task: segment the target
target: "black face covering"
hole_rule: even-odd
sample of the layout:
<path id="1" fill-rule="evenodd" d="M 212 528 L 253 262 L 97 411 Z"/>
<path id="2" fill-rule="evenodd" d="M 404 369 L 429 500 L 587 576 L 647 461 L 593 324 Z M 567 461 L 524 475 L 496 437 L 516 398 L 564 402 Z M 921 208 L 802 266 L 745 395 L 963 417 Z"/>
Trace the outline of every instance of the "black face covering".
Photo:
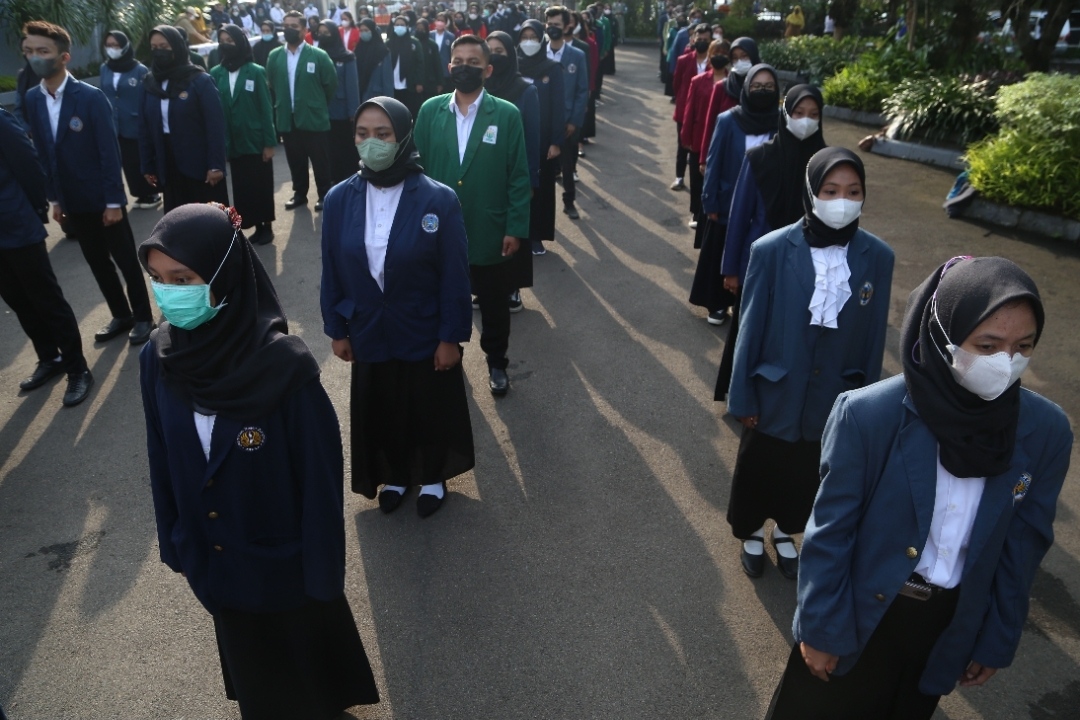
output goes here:
<path id="1" fill-rule="evenodd" d="M 455 88 L 462 93 L 469 94 L 479 89 L 483 85 L 484 79 L 483 75 L 484 71 L 483 67 L 461 64 L 451 67 L 451 81 Z"/>
<path id="2" fill-rule="evenodd" d="M 807 165 L 803 195 L 804 216 L 803 228 L 806 241 L 812 247 L 826 247 L 836 245 L 845 245 L 853 238 L 859 227 L 859 218 L 839 229 L 828 226 L 813 212 L 814 206 L 813 199 L 821 190 L 829 173 L 838 166 L 846 164 L 851 166 L 856 172 L 863 186 L 863 198 L 866 193 L 865 169 L 861 160 L 857 154 L 845 148 L 835 147 L 827 147 L 814 154 Z"/>
<path id="3" fill-rule="evenodd" d="M 730 61 L 728 57 L 721 54 L 710 57 L 710 66 L 715 70 L 721 70 L 729 65 Z"/>
<path id="4" fill-rule="evenodd" d="M 490 60 L 493 70 L 491 76 L 484 81 L 485 90 L 498 98 L 515 103 L 526 90 L 529 85 L 519 74 L 515 44 L 510 35 L 502 31 L 494 31 L 488 34 L 487 42 L 497 41 L 506 50 L 506 55 L 492 53 Z"/>
<path id="5" fill-rule="evenodd" d="M 561 27 L 548 26 L 546 29 L 546 33 L 548 37 L 552 40 L 557 41 L 563 38 L 564 32 Z"/>
<path id="6" fill-rule="evenodd" d="M 698 54 L 702 54 L 708 51 L 710 44 L 711 44 L 709 40 L 699 40 L 694 43 L 694 49 Z"/>
<path id="7" fill-rule="evenodd" d="M 1006 472 L 1011 465 L 1019 416 L 1021 384 L 1016 382 L 995 400 L 986 401 L 958 384 L 941 352 L 947 343 L 945 335 L 958 344 L 964 342 L 975 328 L 1004 306 L 1020 300 L 1029 303 L 1036 317 L 1036 344 L 1044 327 L 1045 315 L 1037 287 L 1029 275 L 1009 260 L 997 257 L 953 258 L 940 267 L 910 295 L 901 331 L 901 355 L 908 392 L 919 414 L 939 443 L 939 455 L 942 466 L 956 477 L 990 477 Z"/>
<path id="8" fill-rule="evenodd" d="M 756 92 L 752 95 L 749 89 L 757 77 L 758 82 L 770 81 L 777 83 L 775 70 L 767 64 L 754 65 L 746 75 L 741 92 L 740 105 L 731 110 L 732 116 L 743 132 L 747 135 L 771 135 L 777 131 L 779 114 L 779 98 L 777 90 Z"/>
<path id="9" fill-rule="evenodd" d="M 284 29 L 283 34 L 287 44 L 295 46 L 301 42 L 301 30 L 289 27 Z"/>
<path id="10" fill-rule="evenodd" d="M 252 61 L 252 52 L 250 43 L 242 29 L 234 25 L 228 24 L 221 27 L 221 32 L 227 33 L 234 44 L 219 43 L 219 52 L 221 56 L 221 65 L 231 72 L 235 71 L 248 62 Z"/>
<path id="11" fill-rule="evenodd" d="M 150 38 L 157 34 L 162 36 L 169 44 L 169 49 L 152 50 L 153 61 L 150 73 L 145 76 L 143 81 L 145 90 L 156 97 L 176 99 L 189 86 L 192 77 L 205 71 L 199 66 L 191 63 L 186 42 L 180 31 L 171 26 L 161 25 L 151 31 Z M 167 90 L 163 90 L 161 86 L 165 81 L 169 82 Z"/>

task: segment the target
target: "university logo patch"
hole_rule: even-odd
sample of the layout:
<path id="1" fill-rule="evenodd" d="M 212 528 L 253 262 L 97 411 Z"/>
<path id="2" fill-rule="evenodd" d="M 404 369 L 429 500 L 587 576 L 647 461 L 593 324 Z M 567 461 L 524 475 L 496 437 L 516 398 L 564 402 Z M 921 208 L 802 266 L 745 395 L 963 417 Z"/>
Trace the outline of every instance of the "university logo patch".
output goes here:
<path id="1" fill-rule="evenodd" d="M 1033 477 L 1027 472 L 1023 472 L 1013 489 L 1013 499 L 1014 505 L 1022 501 L 1028 492 Z"/>
<path id="2" fill-rule="evenodd" d="M 439 226 L 439 219 L 437 215 L 433 214 L 425 214 L 421 221 L 421 226 L 424 231 L 428 233 L 433 233 L 437 231 Z"/>
<path id="3" fill-rule="evenodd" d="M 873 296 L 874 292 L 874 286 L 868 281 L 863 284 L 859 296 L 860 305 L 864 306 L 868 304 Z"/>
<path id="4" fill-rule="evenodd" d="M 82 120 L 77 116 L 73 116 L 69 123 L 69 127 L 72 131 L 77 132 L 81 132 L 84 128 L 84 124 Z"/>
<path id="5" fill-rule="evenodd" d="M 181 91 L 177 97 L 181 100 L 186 100 L 188 97 L 188 92 L 186 91 Z"/>
<path id="6" fill-rule="evenodd" d="M 239 447 L 246 451 L 255 451 L 262 447 L 265 442 L 265 433 L 261 428 L 250 426 L 241 430 L 237 438 L 237 443 Z"/>
<path id="7" fill-rule="evenodd" d="M 567 69 L 570 74 L 574 74 L 577 70 L 577 66 L 574 64 L 570 64 Z"/>
<path id="8" fill-rule="evenodd" d="M 550 82 L 550 78 L 548 76 L 544 76 L 546 77 L 543 77 L 542 82 L 543 84 L 547 84 Z"/>
<path id="9" fill-rule="evenodd" d="M 138 79 L 134 77 L 130 77 L 128 81 L 129 86 L 134 87 L 138 86 Z"/>

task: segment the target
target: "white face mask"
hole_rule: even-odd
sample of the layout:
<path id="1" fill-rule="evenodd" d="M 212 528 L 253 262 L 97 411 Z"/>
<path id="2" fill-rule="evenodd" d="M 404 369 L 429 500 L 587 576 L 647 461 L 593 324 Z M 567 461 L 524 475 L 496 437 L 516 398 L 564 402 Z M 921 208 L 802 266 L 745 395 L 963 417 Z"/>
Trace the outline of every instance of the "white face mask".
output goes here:
<path id="1" fill-rule="evenodd" d="M 745 76 L 752 67 L 751 61 L 747 59 L 740 59 L 733 64 L 733 70 L 736 74 Z"/>
<path id="2" fill-rule="evenodd" d="M 996 399 L 1019 380 L 1029 363 L 1029 358 L 1017 352 L 1011 358 L 1006 351 L 987 356 L 973 354 L 953 344 L 948 344 L 947 348 L 953 359 L 950 368 L 954 379 L 963 387 L 983 399 L 989 401 Z"/>
<path id="3" fill-rule="evenodd" d="M 107 55 L 110 59 L 115 60 L 119 59 L 123 54 L 123 50 L 119 48 L 110 47 L 106 47 L 105 51 Z"/>
<path id="4" fill-rule="evenodd" d="M 518 44 L 524 54 L 530 57 L 536 54 L 541 49 L 541 42 L 537 40 L 523 40 Z"/>
<path id="5" fill-rule="evenodd" d="M 808 117 L 793 119 L 785 113 L 787 129 L 799 140 L 804 140 L 814 134 L 819 129 L 819 121 Z"/>
<path id="6" fill-rule="evenodd" d="M 830 200 L 824 200 L 812 195 L 813 207 L 813 214 L 819 218 L 824 224 L 833 229 L 840 229 L 850 224 L 860 217 L 861 213 L 862 202 L 842 198 Z"/>
<path id="7" fill-rule="evenodd" d="M 340 24 L 342 28 L 347 28 L 351 27 L 352 22 L 346 19 L 342 19 Z"/>

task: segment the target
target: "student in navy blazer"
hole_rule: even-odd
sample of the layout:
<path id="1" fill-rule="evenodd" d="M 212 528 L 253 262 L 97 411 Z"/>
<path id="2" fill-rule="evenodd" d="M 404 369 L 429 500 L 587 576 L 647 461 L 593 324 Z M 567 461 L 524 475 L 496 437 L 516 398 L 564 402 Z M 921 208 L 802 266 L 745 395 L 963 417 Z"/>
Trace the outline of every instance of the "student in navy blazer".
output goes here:
<path id="1" fill-rule="evenodd" d="M 361 102 L 366 102 L 374 97 L 392 96 L 394 91 L 393 74 L 393 65 L 389 59 L 390 55 L 379 28 L 371 18 L 364 18 L 360 23 L 361 42 L 355 49 L 357 72 Z"/>
<path id="2" fill-rule="evenodd" d="M 930 719 L 941 696 L 960 686 L 980 685 L 1013 661 L 1027 617 L 1029 596 L 1036 570 L 1053 541 L 1053 523 L 1058 497 L 1069 466 L 1073 436 L 1068 418 L 1056 404 L 1022 387 L 1019 380 L 1041 334 L 1045 316 L 1036 285 L 1026 273 L 1007 259 L 955 258 L 938 269 L 910 295 L 900 339 L 904 374 L 839 397 L 828 419 L 822 453 L 822 482 L 805 535 L 793 632 L 796 642 L 770 711 L 772 720 L 874 718 Z"/>
<path id="3" fill-rule="evenodd" d="M 438 48 L 443 78 L 443 84 L 444 89 L 451 87 L 449 69 L 451 58 L 451 46 L 455 38 L 454 33 L 448 30 L 445 13 L 439 13 L 432 23 L 430 38 Z"/>
<path id="4" fill-rule="evenodd" d="M 565 120 L 566 126 L 559 159 L 563 186 L 563 211 L 572 219 L 577 219 L 575 174 L 577 163 L 577 152 L 581 128 L 584 123 L 589 97 L 589 72 L 587 59 L 584 52 L 573 46 L 568 33 L 571 24 L 570 11 L 561 5 L 546 9 L 546 32 L 548 37 L 547 56 L 561 64 L 564 71 L 564 89 L 566 96 Z"/>
<path id="5" fill-rule="evenodd" d="M 322 235 L 323 263 L 321 302 L 324 327 L 336 356 L 352 364 L 351 434 L 353 491 L 373 499 L 380 485 L 379 502 L 384 513 L 396 510 L 410 487 L 420 485 L 417 513 L 424 518 L 438 510 L 445 497 L 445 481 L 471 469 L 476 464 L 459 346 L 471 337 L 472 319 L 467 241 L 461 207 L 454 191 L 424 175 L 412 137 L 412 117 L 404 104 L 390 97 L 379 97 L 360 105 L 355 125 L 361 163 L 359 173 L 334 187 L 325 198 Z"/>
<path id="6" fill-rule="evenodd" d="M 327 53 L 334 64 L 337 75 L 337 87 L 334 98 L 328 105 L 330 124 L 328 139 L 329 158 L 332 180 L 335 185 L 356 172 L 357 160 L 354 140 L 353 119 L 360 104 L 359 88 L 355 54 L 346 49 L 336 24 L 325 20 L 319 27 L 318 34 L 319 48 Z"/>
<path id="7" fill-rule="evenodd" d="M 142 172 L 138 141 L 140 104 L 143 77 L 150 71 L 134 58 L 134 47 L 122 31 L 110 31 L 104 38 L 104 51 L 108 58 L 100 67 L 99 87 L 104 93 L 112 106 L 124 173 L 131 194 L 135 197 L 134 206 L 138 208 L 154 208 L 162 201 L 156 190 L 149 185 Z"/>
<path id="8" fill-rule="evenodd" d="M 142 170 L 148 182 L 164 192 L 164 213 L 186 203 L 217 202 L 228 205 L 228 189 L 225 181 L 226 153 L 226 134 L 224 113 L 216 84 L 202 68 L 191 63 L 184 40 L 174 27 L 159 26 L 150 32 L 149 40 L 154 60 L 150 72 L 144 77 L 139 136 Z"/>
<path id="9" fill-rule="evenodd" d="M 146 343 L 154 325 L 145 280 L 136 256 L 134 237 L 126 214 L 120 156 L 112 109 L 102 91 L 77 80 L 68 73 L 70 36 L 64 28 L 37 20 L 26 25 L 24 47 L 31 47 L 41 69 L 42 82 L 27 93 L 26 113 L 48 175 L 48 192 L 54 219 L 73 227 L 83 253 L 113 317 L 94 337 L 100 343 L 127 332 L 132 345 Z M 123 275 L 127 293 L 116 274 L 117 267 Z"/>

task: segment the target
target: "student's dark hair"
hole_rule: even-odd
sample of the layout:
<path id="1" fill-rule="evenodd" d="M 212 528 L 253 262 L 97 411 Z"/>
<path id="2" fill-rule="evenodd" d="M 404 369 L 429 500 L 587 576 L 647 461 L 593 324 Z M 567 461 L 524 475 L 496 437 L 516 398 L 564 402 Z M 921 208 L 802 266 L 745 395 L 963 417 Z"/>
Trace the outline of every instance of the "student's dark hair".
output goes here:
<path id="1" fill-rule="evenodd" d="M 551 6 L 545 12 L 545 18 L 551 18 L 560 15 L 563 21 L 564 27 L 570 25 L 570 12 L 565 6 Z"/>
<path id="2" fill-rule="evenodd" d="M 26 23 L 23 27 L 23 37 L 32 35 L 49 38 L 56 43 L 59 54 L 70 52 L 71 42 L 71 36 L 63 27 L 46 21 L 38 20 L 34 20 Z"/>
<path id="3" fill-rule="evenodd" d="M 301 20 L 302 25 L 306 25 L 306 22 L 302 13 L 295 10 L 291 10 L 285 14 L 284 19 L 293 18 Z"/>
<path id="4" fill-rule="evenodd" d="M 485 40 L 474 34 L 468 34 L 457 37 L 451 45 L 451 52 L 461 45 L 475 45 L 480 47 L 484 58 L 486 62 L 490 63 L 491 50 Z"/>
<path id="5" fill-rule="evenodd" d="M 705 23 L 698 23 L 694 28 L 694 33 L 697 34 L 707 33 L 711 35 L 712 33 L 712 28 L 709 24 Z"/>
<path id="6" fill-rule="evenodd" d="M 269 27 L 272 32 L 275 30 L 275 25 L 273 21 L 269 19 L 265 19 L 260 24 L 260 29 L 263 29 Z"/>

